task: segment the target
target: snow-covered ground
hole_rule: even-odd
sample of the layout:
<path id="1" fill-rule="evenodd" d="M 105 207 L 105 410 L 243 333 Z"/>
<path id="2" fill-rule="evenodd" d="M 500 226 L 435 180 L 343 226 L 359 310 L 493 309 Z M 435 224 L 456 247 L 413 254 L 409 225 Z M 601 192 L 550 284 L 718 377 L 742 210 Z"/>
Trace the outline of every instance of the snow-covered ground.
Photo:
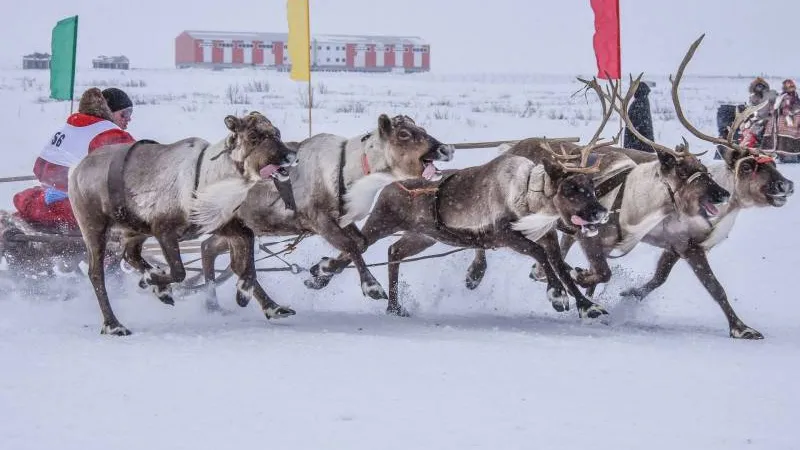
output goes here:
<path id="1" fill-rule="evenodd" d="M 178 298 L 172 309 L 136 289 L 134 279 L 111 295 L 119 319 L 135 333 L 125 339 L 99 335 L 100 313 L 88 280 L 64 284 L 79 295 L 73 299 L 34 298 L 8 291 L 0 297 L 0 449 L 215 449 L 220 448 L 335 449 L 644 449 L 798 449 L 792 428 L 799 416 L 800 392 L 794 371 L 800 366 L 800 332 L 795 279 L 800 262 L 795 231 L 800 225 L 800 207 L 794 198 L 782 209 L 751 210 L 741 214 L 729 240 L 710 253 L 710 261 L 741 318 L 767 337 L 754 342 L 729 339 L 722 312 L 682 261 L 666 284 L 641 303 L 620 300 L 617 293 L 651 275 L 659 251 L 643 244 L 623 259 L 613 260 L 614 279 L 598 298 L 611 314 L 610 325 L 580 323 L 575 310 L 561 314 L 552 310 L 541 286 L 527 278 L 531 260 L 504 250 L 489 252 L 489 270 L 480 288 L 469 292 L 463 282 L 471 251 L 401 266 L 402 299 L 413 318 L 386 317 L 383 303 L 362 298 L 355 271 L 348 270 L 322 292 L 303 287 L 304 274 L 263 273 L 260 280 L 277 301 L 297 309 L 297 316 L 267 323 L 255 304 L 243 309 L 234 304 L 232 282 L 218 290 L 229 315 L 207 314 L 201 296 Z M 441 140 L 450 143 L 546 136 L 591 136 L 600 114 L 595 97 L 570 96 L 581 87 L 571 76 L 314 74 L 313 131 L 353 135 L 374 128 L 379 113 L 409 114 Z M 213 141 L 224 137 L 223 116 L 257 109 L 278 124 L 285 140 L 302 139 L 308 132 L 304 84 L 290 81 L 287 74 L 263 71 L 139 70 L 126 72 L 80 71 L 76 96 L 90 86 L 120 86 L 137 101 L 130 130 L 134 136 L 167 142 L 194 135 Z M 68 103 L 48 101 L 47 72 L 0 71 L 0 118 L 5 143 L 0 176 L 27 175 L 41 146 L 69 111 Z M 749 79 L 696 78 L 686 75 L 681 97 L 691 121 L 713 135 L 718 103 L 745 100 Z M 682 131 L 673 114 L 666 77 L 649 77 L 657 84 L 650 96 L 657 140 L 674 145 L 685 134 L 694 149 L 709 148 Z M 288 259 L 306 267 L 334 250 L 317 237 L 307 239 Z M 496 150 L 458 150 L 454 161 L 440 167 L 463 167 L 488 161 Z M 11 209 L 11 196 L 27 183 L 0 183 L 0 208 Z M 390 238 L 368 250 L 367 262 L 384 262 Z M 790 179 L 800 179 L 800 165 L 779 166 Z M 372 271 L 387 288 L 384 266 Z M 570 263 L 583 262 L 577 248 L 567 257 Z M 449 249 L 437 244 L 428 254 Z M 618 129 L 615 122 L 604 135 L 609 136 Z"/>

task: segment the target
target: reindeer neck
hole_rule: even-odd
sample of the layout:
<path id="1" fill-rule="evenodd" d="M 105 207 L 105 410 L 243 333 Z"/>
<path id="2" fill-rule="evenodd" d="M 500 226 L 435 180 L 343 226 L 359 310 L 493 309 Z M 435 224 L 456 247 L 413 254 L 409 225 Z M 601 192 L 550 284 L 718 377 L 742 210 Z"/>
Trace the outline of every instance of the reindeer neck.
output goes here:
<path id="1" fill-rule="evenodd" d="M 542 165 L 537 165 L 531 170 L 527 186 L 527 206 L 530 213 L 539 213 L 545 215 L 551 215 L 558 216 L 559 214 L 555 206 L 553 201 L 556 191 L 556 187 L 554 182 L 547 174 Z"/>
<path id="2" fill-rule="evenodd" d="M 379 146 L 377 138 L 375 138 L 373 132 L 350 139 L 344 143 L 343 153 L 339 163 L 344 182 L 346 187 L 352 186 L 352 184 L 367 176 L 378 173 L 390 173 L 389 166 L 386 160 L 383 148 Z"/>
<path id="3" fill-rule="evenodd" d="M 729 170 L 726 163 L 713 164 L 708 166 L 709 172 L 714 180 L 722 187 L 731 193 L 731 197 L 727 204 L 718 207 L 720 212 L 717 218 L 720 219 L 725 215 L 733 211 L 744 207 L 741 196 L 738 194 L 736 177 L 733 171 Z"/>
<path id="4" fill-rule="evenodd" d="M 242 177 L 236 166 L 236 164 L 225 150 L 225 139 L 224 139 L 210 146 L 203 152 L 198 155 L 203 160 L 198 164 L 200 175 L 198 179 L 200 183 L 206 185 L 234 177 Z"/>

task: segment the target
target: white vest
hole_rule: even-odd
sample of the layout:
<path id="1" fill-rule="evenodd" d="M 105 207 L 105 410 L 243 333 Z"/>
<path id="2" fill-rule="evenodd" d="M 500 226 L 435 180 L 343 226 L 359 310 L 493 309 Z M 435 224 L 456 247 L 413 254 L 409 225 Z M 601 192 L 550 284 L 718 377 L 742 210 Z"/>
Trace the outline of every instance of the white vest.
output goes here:
<path id="1" fill-rule="evenodd" d="M 87 126 L 79 127 L 67 124 L 60 130 L 50 137 L 50 141 L 45 145 L 40 154 L 41 158 L 51 163 L 68 167 L 72 167 L 82 160 L 88 153 L 89 144 L 96 136 L 103 132 L 113 129 L 120 129 L 117 125 L 110 121 L 103 120 Z"/>

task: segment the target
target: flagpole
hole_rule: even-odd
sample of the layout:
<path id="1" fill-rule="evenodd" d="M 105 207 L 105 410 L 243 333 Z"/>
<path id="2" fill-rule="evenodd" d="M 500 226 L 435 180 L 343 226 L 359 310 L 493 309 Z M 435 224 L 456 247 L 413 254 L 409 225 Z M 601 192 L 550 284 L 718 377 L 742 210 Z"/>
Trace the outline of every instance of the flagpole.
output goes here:
<path id="1" fill-rule="evenodd" d="M 75 82 L 76 62 L 77 40 L 79 21 L 79 17 L 77 14 L 75 17 L 75 26 L 73 38 L 73 42 L 75 43 L 73 47 L 72 62 L 73 73 L 72 74 L 72 84 L 70 92 L 70 115 L 74 114 L 73 113 L 74 103 L 74 92 Z"/>
<path id="2" fill-rule="evenodd" d="M 308 25 L 308 61 L 309 66 L 308 81 L 308 112 L 309 134 L 309 139 L 312 135 L 312 107 L 313 97 L 312 93 L 311 70 L 312 63 L 311 62 L 311 47 L 313 44 L 310 38 L 310 0 L 307 4 L 306 13 L 306 22 Z"/>

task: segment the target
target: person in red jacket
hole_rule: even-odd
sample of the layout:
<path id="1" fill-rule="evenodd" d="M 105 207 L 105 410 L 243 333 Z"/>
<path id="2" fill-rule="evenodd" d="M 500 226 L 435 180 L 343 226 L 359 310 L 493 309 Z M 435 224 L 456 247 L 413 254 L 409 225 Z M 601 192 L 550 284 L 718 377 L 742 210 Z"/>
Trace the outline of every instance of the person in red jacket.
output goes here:
<path id="1" fill-rule="evenodd" d="M 33 172 L 41 184 L 18 193 L 14 197 L 13 202 L 20 216 L 29 223 L 49 227 L 55 227 L 63 232 L 77 229 L 77 222 L 73 214 L 68 196 L 68 177 L 69 169 L 78 163 L 86 155 L 103 146 L 121 143 L 132 143 L 136 140 L 125 130 L 131 118 L 133 104 L 125 92 L 116 88 L 111 88 L 101 91 L 97 88 L 89 88 L 81 97 L 77 113 L 70 115 L 67 119 L 65 125 L 51 136 L 34 163 Z"/>

